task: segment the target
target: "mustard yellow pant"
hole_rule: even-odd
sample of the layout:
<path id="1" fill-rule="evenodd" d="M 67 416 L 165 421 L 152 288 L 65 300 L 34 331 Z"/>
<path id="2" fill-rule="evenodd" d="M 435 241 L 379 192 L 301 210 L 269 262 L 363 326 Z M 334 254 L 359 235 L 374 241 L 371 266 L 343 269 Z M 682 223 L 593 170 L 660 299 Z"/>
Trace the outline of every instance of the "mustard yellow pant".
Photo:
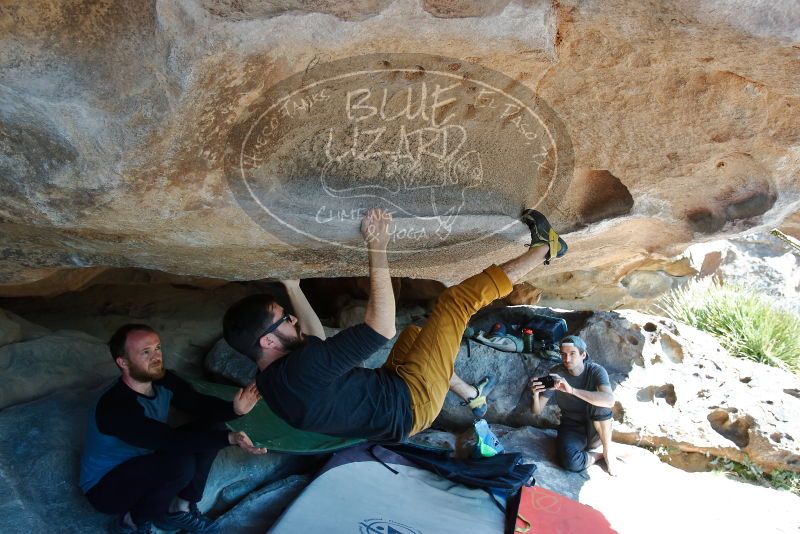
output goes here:
<path id="1" fill-rule="evenodd" d="M 414 419 L 411 436 L 429 427 L 441 410 L 447 392 L 464 331 L 472 315 L 493 301 L 509 294 L 512 290 L 512 283 L 501 269 L 493 265 L 481 273 L 445 290 L 438 298 L 430 316 L 422 328 L 412 325 L 404 329 L 392 349 L 384 366 L 401 377 L 409 388 Z"/>

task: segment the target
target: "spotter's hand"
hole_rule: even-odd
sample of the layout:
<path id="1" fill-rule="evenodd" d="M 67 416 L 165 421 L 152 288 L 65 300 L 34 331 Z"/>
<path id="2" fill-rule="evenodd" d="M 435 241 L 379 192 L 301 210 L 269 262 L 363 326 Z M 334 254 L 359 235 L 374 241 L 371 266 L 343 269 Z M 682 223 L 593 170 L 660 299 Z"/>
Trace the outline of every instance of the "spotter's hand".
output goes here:
<path id="1" fill-rule="evenodd" d="M 244 415 L 250 412 L 261 397 L 255 382 L 254 382 L 238 391 L 233 400 L 233 406 L 234 412 L 238 415 Z"/>

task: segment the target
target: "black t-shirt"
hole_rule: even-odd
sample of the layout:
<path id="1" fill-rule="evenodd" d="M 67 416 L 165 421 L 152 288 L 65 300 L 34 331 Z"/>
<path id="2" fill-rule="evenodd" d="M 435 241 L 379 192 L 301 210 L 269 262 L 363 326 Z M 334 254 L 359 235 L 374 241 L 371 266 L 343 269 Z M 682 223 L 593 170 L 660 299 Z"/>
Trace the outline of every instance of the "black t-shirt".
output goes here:
<path id="1" fill-rule="evenodd" d="M 227 430 L 190 430 L 186 428 L 172 428 L 167 423 L 170 407 L 174 406 L 207 422 L 224 422 L 236 417 L 232 402 L 196 392 L 191 385 L 168 369 L 163 378 L 153 382 L 154 395 L 150 397 L 136 392 L 119 379 L 102 393 L 89 418 L 81 463 L 80 486 L 86 492 L 113 468 L 132 458 L 158 450 L 184 452 L 191 452 L 220 449 L 229 445 Z"/>
<path id="2" fill-rule="evenodd" d="M 412 424 L 411 401 L 407 386 L 399 376 L 384 369 L 368 369 L 357 366 L 389 341 L 364 323 L 343 330 L 325 341 L 310 335 L 306 345 L 275 361 L 257 375 L 256 380 L 259 391 L 272 410 L 293 427 L 340 437 L 361 438 L 383 442 L 401 442 L 409 435 Z"/>

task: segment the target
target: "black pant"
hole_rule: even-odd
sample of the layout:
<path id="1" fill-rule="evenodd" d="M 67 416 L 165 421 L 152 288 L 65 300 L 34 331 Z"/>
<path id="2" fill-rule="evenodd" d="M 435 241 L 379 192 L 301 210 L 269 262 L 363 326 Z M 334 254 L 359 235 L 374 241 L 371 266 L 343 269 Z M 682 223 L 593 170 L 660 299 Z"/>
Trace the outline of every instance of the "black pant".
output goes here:
<path id="1" fill-rule="evenodd" d="M 559 462 L 565 470 L 577 472 L 587 468 L 589 458 L 586 450 L 594 445 L 594 441 L 598 438 L 593 422 L 607 420 L 612 417 L 612 410 L 606 408 L 588 405 L 587 412 L 587 420 L 579 422 L 563 418 L 558 428 L 557 443 L 557 454 Z"/>
<path id="2" fill-rule="evenodd" d="M 85 494 L 89 502 L 98 511 L 111 514 L 123 514 L 129 511 L 133 520 L 137 525 L 145 521 L 151 521 L 166 514 L 173 499 L 177 496 L 190 502 L 199 502 L 202 498 L 208 475 L 218 450 L 194 452 L 176 452 L 158 451 L 154 453 L 133 458 L 119 465 L 108 473 Z"/>

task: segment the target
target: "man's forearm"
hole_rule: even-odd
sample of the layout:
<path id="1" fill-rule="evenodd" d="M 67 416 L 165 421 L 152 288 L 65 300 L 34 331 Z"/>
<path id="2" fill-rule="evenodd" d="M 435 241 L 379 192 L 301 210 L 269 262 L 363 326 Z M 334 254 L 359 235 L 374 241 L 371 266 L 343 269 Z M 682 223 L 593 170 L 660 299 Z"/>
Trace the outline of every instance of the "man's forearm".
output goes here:
<path id="1" fill-rule="evenodd" d="M 296 285 L 285 285 L 288 296 L 303 333 L 325 339 L 325 332 L 321 322 L 318 316 L 312 307 L 298 284 Z"/>
<path id="2" fill-rule="evenodd" d="M 532 401 L 531 406 L 532 411 L 533 415 L 538 416 L 541 414 L 543 406 L 542 405 L 541 395 L 534 392 L 531 396 Z"/>
<path id="3" fill-rule="evenodd" d="M 369 249 L 369 258 L 370 293 L 364 322 L 385 338 L 391 338 L 396 334 L 395 321 L 395 300 L 389 271 L 387 253 L 382 249 Z"/>
<path id="4" fill-rule="evenodd" d="M 612 408 L 614 405 L 614 398 L 612 393 L 600 391 L 592 391 L 577 389 L 573 388 L 571 393 L 575 396 L 595 406 L 601 407 Z"/>

